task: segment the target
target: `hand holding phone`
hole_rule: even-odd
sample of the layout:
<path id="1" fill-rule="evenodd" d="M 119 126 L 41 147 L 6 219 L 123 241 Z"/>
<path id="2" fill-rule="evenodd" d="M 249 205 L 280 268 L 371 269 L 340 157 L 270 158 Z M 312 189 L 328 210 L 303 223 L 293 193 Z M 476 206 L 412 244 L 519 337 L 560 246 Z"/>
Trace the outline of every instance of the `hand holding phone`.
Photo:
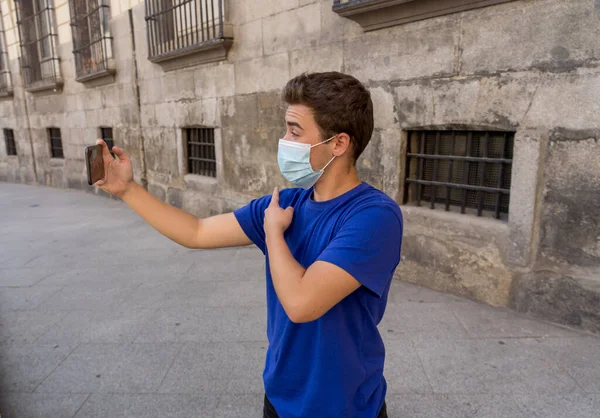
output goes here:
<path id="1" fill-rule="evenodd" d="M 99 139 L 94 146 L 86 147 L 86 161 L 89 184 L 94 184 L 109 193 L 123 198 L 126 191 L 132 187 L 135 183 L 133 179 L 133 173 L 131 161 L 123 149 L 113 146 L 112 151 L 117 158 L 113 157 L 106 144 L 103 140 Z"/>

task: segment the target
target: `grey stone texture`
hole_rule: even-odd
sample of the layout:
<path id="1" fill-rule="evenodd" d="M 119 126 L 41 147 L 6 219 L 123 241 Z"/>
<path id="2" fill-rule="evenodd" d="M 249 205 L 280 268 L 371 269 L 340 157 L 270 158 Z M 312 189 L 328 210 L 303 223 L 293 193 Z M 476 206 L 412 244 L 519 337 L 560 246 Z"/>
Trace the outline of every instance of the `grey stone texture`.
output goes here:
<path id="1" fill-rule="evenodd" d="M 262 371 L 267 347 L 264 255 L 254 247 L 205 251 L 190 250 L 173 243 L 142 222 L 125 204 L 78 191 L 0 182 L 0 230 L 9 232 L 0 236 L 0 414 L 5 418 L 177 417 L 242 418 L 261 416 L 263 397 Z M 531 318 L 505 308 L 497 308 L 397 280 L 392 283 L 385 315 L 378 327 L 386 346 L 385 376 L 388 386 L 387 402 L 389 417 L 595 418 L 600 407 L 600 338 L 591 334 Z M 87 303 L 75 303 L 75 294 Z"/>
<path id="2" fill-rule="evenodd" d="M 230 0 L 225 3 L 225 20 L 233 26 L 234 40 L 226 60 L 168 72 L 148 59 L 143 3 L 133 7 L 135 58 L 127 12 L 114 17 L 110 22 L 117 73 L 113 83 L 89 88 L 75 81 L 72 45 L 62 44 L 59 51 L 64 88 L 61 92 L 24 93 L 16 59 L 10 65 L 15 91 L 14 99 L 0 99 L 0 128 L 15 128 L 19 157 L 8 157 L 0 146 L 0 180 L 82 190 L 104 195 L 86 184 L 83 148 L 99 135 L 99 126 L 112 126 L 116 144 L 126 149 L 133 161 L 136 180 L 146 179 L 152 195 L 201 217 L 231 211 L 279 186 L 287 186 L 276 165 L 277 139 L 283 135 L 285 107 L 279 97 L 286 80 L 305 71 L 337 70 L 352 74 L 367 84 L 375 105 L 375 133 L 358 165 L 362 178 L 387 193 L 404 207 L 405 235 L 403 258 L 397 278 L 498 306 L 506 306 L 576 325 L 570 318 L 585 317 L 580 326 L 598 330 L 599 308 L 572 300 L 560 303 L 560 315 L 553 310 L 563 282 L 573 283 L 577 289 L 583 286 L 593 302 L 600 277 L 600 189 L 598 147 L 600 132 L 600 16 L 597 3 L 587 0 L 538 0 L 516 1 L 365 32 L 358 24 L 332 11 L 332 0 L 261 0 L 257 2 Z M 515 132 L 515 141 L 509 221 L 505 222 L 403 205 L 407 130 L 448 128 L 506 130 Z M 188 126 L 216 127 L 217 178 L 206 178 L 187 174 L 182 129 Z M 51 160 L 46 128 L 60 126 L 66 159 Z M 72 300 L 59 293 L 46 300 L 46 308 L 59 310 Z M 159 294 L 156 285 L 146 283 L 131 292 L 148 295 Z M 140 109 L 135 94 L 134 59 L 138 65 Z M 78 294 L 81 305 L 96 303 L 91 295 Z M 546 280 L 545 271 L 552 271 L 552 277 L 569 277 L 568 281 Z M 126 293 L 119 292 L 108 298 L 116 305 Z M 36 281 L 42 271 L 31 271 L 26 280 Z M 19 304 L 17 293 L 11 303 Z"/>

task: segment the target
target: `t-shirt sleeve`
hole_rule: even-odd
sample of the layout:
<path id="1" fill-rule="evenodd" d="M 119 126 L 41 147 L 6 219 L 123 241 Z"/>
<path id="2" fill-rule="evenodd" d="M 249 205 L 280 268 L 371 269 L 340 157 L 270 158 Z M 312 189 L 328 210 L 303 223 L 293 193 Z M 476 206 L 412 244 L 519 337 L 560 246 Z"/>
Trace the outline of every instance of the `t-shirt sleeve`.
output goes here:
<path id="1" fill-rule="evenodd" d="M 270 203 L 272 196 L 268 195 L 257 199 L 253 200 L 248 204 L 233 212 L 241 227 L 250 240 L 265 254 L 266 248 L 264 225 L 264 212 Z"/>
<path id="2" fill-rule="evenodd" d="M 371 206 L 358 211 L 346 220 L 329 244 L 316 260 L 325 261 L 340 267 L 351 275 L 364 286 L 380 298 L 387 287 L 400 260 L 403 226 L 401 212 L 386 206 Z"/>

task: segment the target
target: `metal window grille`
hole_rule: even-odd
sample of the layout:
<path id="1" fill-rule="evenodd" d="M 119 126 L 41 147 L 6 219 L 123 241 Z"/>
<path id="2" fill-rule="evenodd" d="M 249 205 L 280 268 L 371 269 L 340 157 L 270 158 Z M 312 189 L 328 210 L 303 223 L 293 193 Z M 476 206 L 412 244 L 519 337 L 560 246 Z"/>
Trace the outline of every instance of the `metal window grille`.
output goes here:
<path id="1" fill-rule="evenodd" d="M 109 29 L 108 25 L 110 18 L 108 0 L 70 0 L 71 22 L 76 72 L 78 78 L 103 72 L 108 70 L 108 61 L 112 56 L 112 38 L 109 34 Z"/>
<path id="2" fill-rule="evenodd" d="M 157 58 L 178 51 L 189 49 L 199 45 L 223 39 L 223 0 L 145 0 L 146 11 L 147 31 L 149 58 Z"/>
<path id="3" fill-rule="evenodd" d="M 111 151 L 114 145 L 113 131 L 112 128 L 108 127 L 103 127 L 101 128 L 100 129 L 101 135 L 101 139 L 103 139 L 107 145 L 110 152 Z"/>
<path id="4" fill-rule="evenodd" d="M 428 201 L 430 208 L 434 209 L 436 204 L 444 205 L 446 212 L 452 208 L 460 208 L 461 213 L 473 213 L 478 216 L 491 215 L 498 219 L 508 219 L 514 139 L 514 133 L 500 132 L 462 131 L 411 131 L 409 135 L 406 170 L 405 203 L 414 203 L 419 206 Z"/>
<path id="5" fill-rule="evenodd" d="M 38 83 L 56 83 L 59 78 L 59 60 L 56 52 L 57 48 L 57 37 L 55 21 L 55 13 L 52 0 L 15 0 L 18 26 L 20 35 L 21 55 L 21 64 L 23 72 L 25 86 L 30 87 Z"/>
<path id="6" fill-rule="evenodd" d="M 51 158 L 64 158 L 63 148 L 62 143 L 61 132 L 59 128 L 48 128 L 48 135 L 50 140 L 51 154 Z"/>
<path id="7" fill-rule="evenodd" d="M 11 129 L 4 129 L 4 135 L 6 144 L 7 154 L 7 155 L 11 156 L 15 156 L 17 155 L 17 151 L 16 144 L 14 136 L 14 131 Z"/>
<path id="8" fill-rule="evenodd" d="M 3 27 L 3 19 L 0 18 L 0 93 L 7 93 L 12 91 L 12 83 L 9 69 L 8 64 L 8 57 L 5 37 Z M 0 8 L 0 16 L 2 16 L 2 11 Z"/>
<path id="9" fill-rule="evenodd" d="M 216 177 L 216 161 L 215 150 L 214 129 L 210 128 L 188 128 L 184 130 L 187 147 L 188 173 L 212 177 Z"/>

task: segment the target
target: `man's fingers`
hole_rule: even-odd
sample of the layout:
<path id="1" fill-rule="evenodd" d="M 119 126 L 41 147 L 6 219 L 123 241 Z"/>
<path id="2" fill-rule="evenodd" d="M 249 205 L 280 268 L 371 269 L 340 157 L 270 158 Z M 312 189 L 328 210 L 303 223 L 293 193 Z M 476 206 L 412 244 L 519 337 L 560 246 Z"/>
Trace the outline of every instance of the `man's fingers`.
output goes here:
<path id="1" fill-rule="evenodd" d="M 121 161 L 127 160 L 129 159 L 128 156 L 124 150 L 120 148 L 119 147 L 113 146 L 112 151 L 119 159 Z"/>
<path id="2" fill-rule="evenodd" d="M 270 205 L 271 206 L 279 206 L 279 191 L 277 187 L 276 186 L 273 192 L 272 199 Z"/>
<path id="3" fill-rule="evenodd" d="M 286 212 L 290 212 L 292 215 L 294 211 L 294 208 L 291 206 L 289 206 L 286 210 Z"/>
<path id="4" fill-rule="evenodd" d="M 96 142 L 97 145 L 101 145 L 102 149 L 103 158 L 105 162 L 108 161 L 109 161 L 113 158 L 112 157 L 104 140 L 100 139 L 99 138 Z"/>

